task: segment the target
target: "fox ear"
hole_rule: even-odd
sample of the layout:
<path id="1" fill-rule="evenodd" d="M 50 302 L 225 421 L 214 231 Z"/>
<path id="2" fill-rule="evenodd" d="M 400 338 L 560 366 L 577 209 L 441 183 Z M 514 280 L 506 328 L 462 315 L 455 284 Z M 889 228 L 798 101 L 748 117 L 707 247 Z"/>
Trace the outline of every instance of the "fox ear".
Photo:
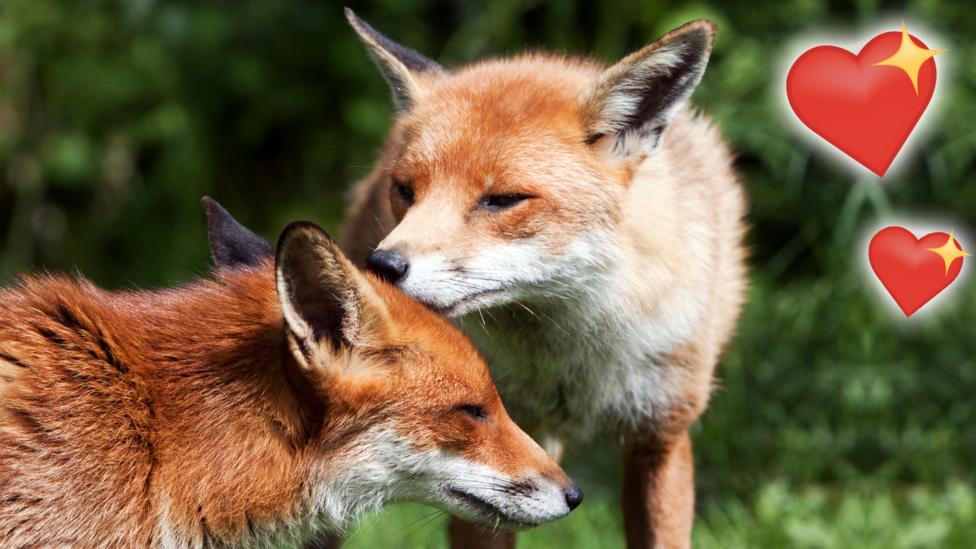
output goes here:
<path id="1" fill-rule="evenodd" d="M 388 315 L 384 304 L 366 279 L 343 254 L 330 236 L 317 225 L 307 222 L 295 222 L 287 226 L 279 239 L 276 256 L 276 286 L 286 325 L 291 349 L 297 361 L 307 368 L 328 368 L 337 352 L 366 344 L 385 325 Z"/>
<path id="2" fill-rule="evenodd" d="M 652 153 L 664 130 L 701 80 L 710 54 L 717 26 L 712 21 L 698 20 L 686 24 L 623 59 L 605 71 L 596 84 L 583 97 L 583 112 L 588 134 L 587 142 L 597 147 L 605 148 L 615 156 L 624 158 Z"/>
<path id="3" fill-rule="evenodd" d="M 377 66 L 390 86 L 397 111 L 402 112 L 410 109 L 423 92 L 422 79 L 427 76 L 443 74 L 447 72 L 437 63 L 414 50 L 401 45 L 381 34 L 355 14 L 350 8 L 345 8 L 345 15 L 350 24 L 367 47 Z"/>
<path id="4" fill-rule="evenodd" d="M 217 202 L 209 197 L 203 197 L 202 202 L 206 211 L 208 230 L 208 239 L 212 256 L 217 267 L 229 267 L 255 265 L 263 259 L 274 256 L 274 250 L 271 244 L 242 225 L 234 218 Z"/>

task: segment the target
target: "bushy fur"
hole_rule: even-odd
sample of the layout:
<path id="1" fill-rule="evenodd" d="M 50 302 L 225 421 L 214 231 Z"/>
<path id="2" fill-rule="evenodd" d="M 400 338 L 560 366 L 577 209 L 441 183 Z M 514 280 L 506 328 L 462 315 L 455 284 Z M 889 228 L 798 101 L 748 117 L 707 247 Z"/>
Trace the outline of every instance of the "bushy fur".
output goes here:
<path id="1" fill-rule="evenodd" d="M 295 334 L 284 317 L 272 259 L 216 271 L 214 278 L 167 290 L 107 292 L 86 281 L 59 276 L 25 276 L 16 287 L 0 290 L 0 543 L 5 547 L 224 547 L 267 544 L 272 537 L 296 537 L 308 524 L 339 530 L 360 515 L 396 499 L 422 501 L 479 521 L 521 527 L 551 520 L 569 512 L 562 493 L 571 483 L 555 463 L 508 419 L 481 358 L 460 331 L 399 292 L 353 270 L 324 233 L 305 224 L 289 239 L 309 276 L 298 276 L 287 263 L 277 274 L 295 284 L 312 283 L 297 294 L 310 301 L 343 294 L 379 319 L 369 323 L 332 320 L 352 306 L 323 300 L 303 322 L 314 327 L 311 348 L 294 353 Z M 457 494 L 480 494 L 487 481 L 501 487 L 531 482 L 535 488 L 520 493 L 496 491 L 486 507 L 475 507 Z M 468 417 L 458 406 L 474 403 L 484 407 L 485 421 Z M 330 327 L 341 326 L 346 336 L 355 324 L 356 336 L 348 342 Z"/>

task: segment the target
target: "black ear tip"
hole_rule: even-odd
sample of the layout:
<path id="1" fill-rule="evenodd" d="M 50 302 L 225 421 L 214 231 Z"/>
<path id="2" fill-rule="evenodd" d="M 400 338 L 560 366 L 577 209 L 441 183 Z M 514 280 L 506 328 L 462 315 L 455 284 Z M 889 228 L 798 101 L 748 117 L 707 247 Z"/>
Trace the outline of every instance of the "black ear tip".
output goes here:
<path id="1" fill-rule="evenodd" d="M 344 11 L 347 20 L 350 25 L 360 37 L 368 43 L 380 43 L 384 48 L 388 49 L 394 46 L 387 44 L 388 40 L 368 23 L 362 19 L 350 8 L 346 7 Z"/>
<path id="2" fill-rule="evenodd" d="M 226 216 L 230 214 L 215 200 L 208 196 L 204 196 L 201 200 L 203 206 L 206 214 L 209 221 L 212 221 L 216 214 Z"/>
<path id="3" fill-rule="evenodd" d="M 274 254 L 276 263 L 281 265 L 285 252 L 289 249 L 289 257 L 295 249 L 296 239 L 300 247 L 298 252 L 310 245 L 320 245 L 332 249 L 334 254 L 341 254 L 337 244 L 328 232 L 318 225 L 309 221 L 295 221 L 288 224 L 282 231 L 278 239 Z"/>
<path id="4" fill-rule="evenodd" d="M 680 48 L 683 56 L 689 59 L 700 58 L 705 61 L 710 56 L 716 33 L 717 26 L 715 22 L 710 20 L 700 19 L 691 21 L 673 30 L 654 43 L 659 44 L 663 47 Z"/>
<path id="5" fill-rule="evenodd" d="M 315 223 L 308 221 L 295 221 L 288 224 L 282 231 L 278 241 L 278 247 L 280 251 L 281 244 L 301 233 L 314 235 L 321 238 L 326 242 L 330 244 L 335 244 L 334 240 L 328 232 Z"/>
<path id="6" fill-rule="evenodd" d="M 239 265 L 255 265 L 264 257 L 271 255 L 273 251 L 269 243 L 242 225 L 223 207 L 215 200 L 206 196 L 201 199 L 207 219 L 208 239 L 215 264 L 219 267 L 231 267 Z"/>
<path id="7" fill-rule="evenodd" d="M 713 34 L 718 31 L 718 24 L 716 21 L 708 19 L 700 19 L 693 22 L 699 24 L 703 27 L 709 32 Z"/>
<path id="8" fill-rule="evenodd" d="M 233 220 L 233 218 L 225 208 L 215 200 L 208 196 L 205 196 L 200 200 L 204 207 L 205 212 L 211 237 L 215 236 L 214 231 L 221 223 L 226 223 L 228 219 Z"/>
<path id="9" fill-rule="evenodd" d="M 363 20 L 349 7 L 344 7 L 344 14 L 348 22 L 354 29 L 371 34 L 375 33 L 375 30 L 367 23 Z"/>
<path id="10" fill-rule="evenodd" d="M 705 19 L 698 19 L 685 24 L 674 32 L 688 39 L 696 42 L 700 41 L 710 46 L 714 40 L 717 32 L 717 22 Z"/>
<path id="11" fill-rule="evenodd" d="M 677 29 L 677 31 L 688 31 L 697 30 L 708 33 L 713 33 L 717 31 L 717 22 L 709 19 L 696 19 L 686 23 Z"/>
<path id="12" fill-rule="evenodd" d="M 213 245 L 219 244 L 213 240 L 226 237 L 228 232 L 233 230 L 233 228 L 239 224 L 235 218 L 218 202 L 208 196 L 204 196 L 201 200 L 204 207 L 208 228 L 208 237 Z"/>

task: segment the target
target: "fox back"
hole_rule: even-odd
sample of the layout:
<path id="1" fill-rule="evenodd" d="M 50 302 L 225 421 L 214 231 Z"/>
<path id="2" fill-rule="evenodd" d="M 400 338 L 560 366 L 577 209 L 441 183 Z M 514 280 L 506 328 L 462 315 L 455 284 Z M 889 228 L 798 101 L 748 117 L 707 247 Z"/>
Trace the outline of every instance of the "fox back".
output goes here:
<path id="1" fill-rule="evenodd" d="M 555 463 L 507 417 L 480 355 L 458 330 L 393 288 L 357 271 L 322 230 L 303 222 L 286 228 L 275 252 L 268 244 L 213 246 L 219 266 L 213 278 L 172 290 L 108 292 L 85 281 L 56 276 L 30 276 L 0 293 L 0 477 L 0 537 L 6 546 L 163 547 L 237 546 L 291 533 L 311 523 L 339 529 L 359 514 L 401 498 L 431 504 L 471 520 L 521 529 L 564 515 L 578 503 L 579 493 Z M 211 243 L 255 238 L 251 232 L 225 231 L 236 223 L 214 202 L 211 207 Z M 490 490 L 488 486 L 511 486 L 511 491 Z"/>

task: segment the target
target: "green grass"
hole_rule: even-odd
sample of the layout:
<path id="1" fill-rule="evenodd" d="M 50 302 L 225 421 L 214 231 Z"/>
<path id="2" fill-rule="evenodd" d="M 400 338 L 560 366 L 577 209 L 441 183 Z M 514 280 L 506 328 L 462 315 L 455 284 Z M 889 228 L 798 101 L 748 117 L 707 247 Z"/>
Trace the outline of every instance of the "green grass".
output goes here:
<path id="1" fill-rule="evenodd" d="M 847 487 L 836 493 L 820 487 L 792 490 L 784 483 L 773 483 L 761 489 L 753 503 L 745 504 L 736 500 L 727 500 L 708 505 L 697 523 L 694 535 L 696 548 L 758 547 L 835 548 L 924 548 L 972 547 L 976 541 L 972 526 L 976 521 L 976 494 L 971 487 L 960 483 L 950 484 L 939 492 L 925 488 L 914 488 L 901 493 L 877 491 L 869 487 Z"/>
<path id="2" fill-rule="evenodd" d="M 365 519 L 352 531 L 344 548 L 351 549 L 368 549 L 380 547 L 408 547 L 438 549 L 447 547 L 446 532 L 447 516 L 420 505 L 404 504 L 388 507 L 382 514 Z M 620 515 L 616 505 L 605 500 L 600 500 L 586 503 L 565 519 L 520 534 L 518 547 L 528 549 L 584 547 L 623 547 L 623 535 Z"/>
<path id="3" fill-rule="evenodd" d="M 753 502 L 745 502 L 731 498 L 706 503 L 695 524 L 694 545 L 698 549 L 763 547 L 888 549 L 972 547 L 976 542 L 972 525 L 976 523 L 976 491 L 961 483 L 951 484 L 941 491 L 918 488 L 898 494 L 872 491 L 868 488 L 842 490 L 835 493 L 815 487 L 793 491 L 784 483 L 773 483 L 762 488 Z M 349 549 L 370 549 L 380 547 L 446 548 L 446 516 L 423 506 L 405 504 L 388 507 L 383 513 L 363 520 L 351 533 L 345 546 Z M 518 547 L 522 549 L 624 547 L 619 508 L 611 499 L 599 498 L 588 501 L 567 518 L 520 535 Z"/>

